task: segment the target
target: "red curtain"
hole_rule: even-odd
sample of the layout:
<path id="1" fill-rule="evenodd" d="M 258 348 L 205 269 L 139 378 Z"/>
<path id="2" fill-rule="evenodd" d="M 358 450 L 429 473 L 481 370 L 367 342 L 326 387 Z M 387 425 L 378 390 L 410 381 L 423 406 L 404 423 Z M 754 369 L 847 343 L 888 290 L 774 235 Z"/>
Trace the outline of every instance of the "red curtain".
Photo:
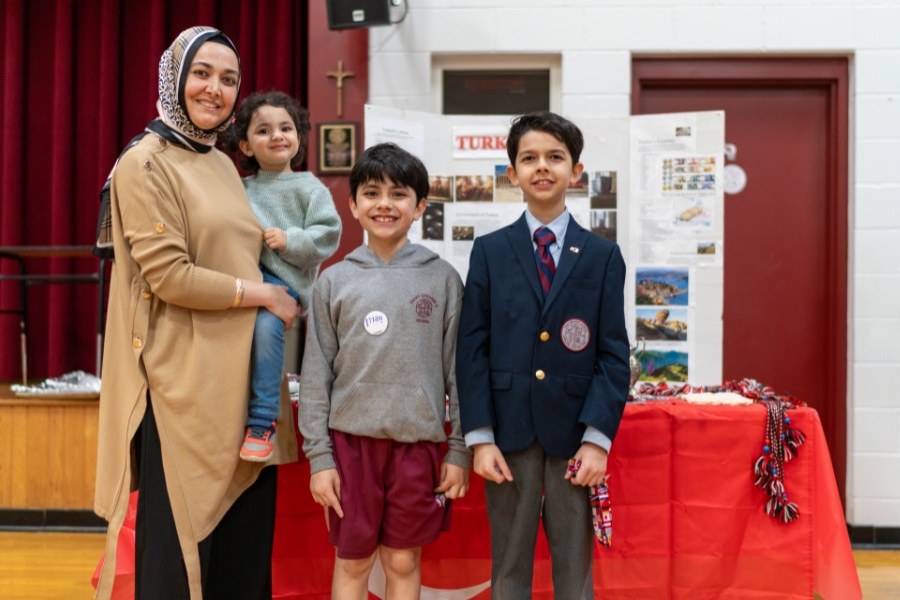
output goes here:
<path id="1" fill-rule="evenodd" d="M 307 27 L 308 0 L 198 0 L 192 3 L 175 0 L 4 0 L 0 9 L 2 123 L 0 133 L 0 246 L 31 245 L 88 245 L 94 242 L 98 205 L 98 193 L 122 147 L 156 115 L 158 61 L 162 52 L 180 31 L 196 24 L 218 27 L 233 39 L 241 55 L 243 70 L 242 97 L 257 89 L 280 89 L 297 97 L 306 105 Z M 97 286 L 31 286 L 28 288 L 29 376 L 39 380 L 77 369 L 94 372 Z M 17 380 L 20 372 L 17 318 L 0 314 L 0 381 Z M 34 272 L 66 274 L 97 271 L 97 260 L 87 259 L 30 259 L 28 267 Z M 16 283 L 4 282 L 0 284 L 0 309 L 17 304 Z M 12 272 L 7 261 L 0 261 L 4 273 Z"/>

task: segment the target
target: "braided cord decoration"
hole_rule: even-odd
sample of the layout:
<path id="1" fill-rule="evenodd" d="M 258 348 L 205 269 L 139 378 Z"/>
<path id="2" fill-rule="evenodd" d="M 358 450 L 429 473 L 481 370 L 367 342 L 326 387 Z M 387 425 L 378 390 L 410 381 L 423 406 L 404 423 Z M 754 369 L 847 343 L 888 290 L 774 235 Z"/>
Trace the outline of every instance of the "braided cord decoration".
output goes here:
<path id="1" fill-rule="evenodd" d="M 798 448 L 805 442 L 805 436 L 801 430 L 791 426 L 791 420 L 787 413 L 789 403 L 776 398 L 760 398 L 758 402 L 766 405 L 767 413 L 763 454 L 754 462 L 753 471 L 756 476 L 754 485 L 764 490 L 769 497 L 764 509 L 766 513 L 784 523 L 789 523 L 797 519 L 800 513 L 797 504 L 789 500 L 785 485 L 784 464 L 795 458 Z"/>

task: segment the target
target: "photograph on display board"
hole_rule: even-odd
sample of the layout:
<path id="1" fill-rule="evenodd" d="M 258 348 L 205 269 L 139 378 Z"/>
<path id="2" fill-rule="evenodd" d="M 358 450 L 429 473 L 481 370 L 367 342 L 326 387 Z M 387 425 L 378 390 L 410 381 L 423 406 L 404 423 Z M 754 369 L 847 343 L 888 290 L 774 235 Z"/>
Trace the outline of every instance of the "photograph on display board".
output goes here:
<path id="1" fill-rule="evenodd" d="M 590 205 L 591 209 L 617 209 L 617 200 L 616 171 L 598 171 L 593 173 L 593 177 L 590 181 Z"/>
<path id="2" fill-rule="evenodd" d="M 636 335 L 638 339 L 642 338 L 648 341 L 687 341 L 688 331 L 687 308 L 636 308 Z"/>
<path id="3" fill-rule="evenodd" d="M 709 207 L 714 200 L 713 196 L 685 196 L 673 198 L 673 212 L 672 223 L 674 228 L 693 229 L 708 229 L 712 228 L 712 219 L 711 210 Z"/>
<path id="4" fill-rule="evenodd" d="M 494 198 L 494 202 L 520 203 L 524 201 L 521 189 L 510 181 L 509 177 L 506 170 L 506 165 L 495 165 Z"/>
<path id="5" fill-rule="evenodd" d="M 641 353 L 639 358 L 643 371 L 640 380 L 655 382 L 663 381 L 678 382 L 688 382 L 688 353 L 683 351 L 655 349 L 646 349 Z"/>
<path id="6" fill-rule="evenodd" d="M 662 191 L 665 192 L 672 191 L 674 188 L 673 183 L 674 185 L 673 159 L 667 158 L 662 160 Z"/>
<path id="7" fill-rule="evenodd" d="M 664 173 L 664 191 L 690 191 L 715 190 L 715 174 L 668 174 Z M 669 184 L 668 189 L 665 185 L 666 180 Z"/>
<path id="8" fill-rule="evenodd" d="M 636 269 L 635 305 L 649 305 L 653 306 L 666 305 L 687 306 L 689 298 L 689 269 L 685 267 L 640 267 Z"/>
<path id="9" fill-rule="evenodd" d="M 493 201 L 493 176 L 490 175 L 486 176 L 479 175 L 469 176 L 457 175 L 455 178 L 455 199 L 459 202 L 473 201 L 478 202 L 489 202 Z"/>
<path id="10" fill-rule="evenodd" d="M 444 241 L 444 227 L 445 211 L 444 202 L 429 202 L 426 207 L 422 217 L 422 240 Z"/>
<path id="11" fill-rule="evenodd" d="M 429 186 L 428 202 L 453 202 L 453 176 L 446 176 L 434 175 L 429 177 Z"/>
<path id="12" fill-rule="evenodd" d="M 474 241 L 475 237 L 475 226 L 455 226 L 452 227 L 452 241 Z"/>
<path id="13" fill-rule="evenodd" d="M 716 254 L 716 242 L 697 242 L 697 254 L 704 255 L 712 255 Z"/>
<path id="14" fill-rule="evenodd" d="M 566 192 L 566 197 L 572 197 L 587 196 L 589 188 L 589 175 L 587 171 L 583 171 L 581 175 L 577 181 L 573 182 L 570 181 Z"/>
<path id="15" fill-rule="evenodd" d="M 662 169 L 662 192 L 676 192 L 710 190 L 715 190 L 715 157 L 709 156 L 689 157 L 667 158 L 663 160 Z"/>
<path id="16" fill-rule="evenodd" d="M 590 227 L 592 232 L 612 242 L 617 243 L 617 210 L 590 210 L 591 219 L 591 223 Z"/>
<path id="17" fill-rule="evenodd" d="M 668 161 L 675 173 L 713 173 L 715 169 L 715 156 L 694 156 L 692 157 L 686 157 L 674 158 Z"/>

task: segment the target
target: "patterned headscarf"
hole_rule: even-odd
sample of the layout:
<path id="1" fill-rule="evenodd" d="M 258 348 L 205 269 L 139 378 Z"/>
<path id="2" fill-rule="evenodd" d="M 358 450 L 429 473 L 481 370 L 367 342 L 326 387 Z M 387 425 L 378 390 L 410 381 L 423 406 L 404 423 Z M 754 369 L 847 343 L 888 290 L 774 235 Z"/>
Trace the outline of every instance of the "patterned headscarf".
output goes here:
<path id="1" fill-rule="evenodd" d="M 220 43 L 232 49 L 237 57 L 239 74 L 240 70 L 240 57 L 232 41 L 220 31 L 211 27 L 197 26 L 183 31 L 162 55 L 159 67 L 159 107 L 169 123 L 188 136 L 201 140 L 212 140 L 227 129 L 234 111 L 216 128 L 209 130 L 200 129 L 190 119 L 184 97 L 184 86 L 192 60 L 200 46 L 207 41 Z M 240 74 L 237 91 L 239 96 L 240 88 Z"/>

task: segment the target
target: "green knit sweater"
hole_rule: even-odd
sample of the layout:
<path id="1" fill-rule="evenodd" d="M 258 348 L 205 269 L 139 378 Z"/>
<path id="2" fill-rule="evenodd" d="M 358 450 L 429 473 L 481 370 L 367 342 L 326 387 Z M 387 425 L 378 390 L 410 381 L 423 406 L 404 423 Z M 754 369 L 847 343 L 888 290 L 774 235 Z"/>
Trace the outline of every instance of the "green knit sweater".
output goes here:
<path id="1" fill-rule="evenodd" d="M 275 251 L 263 245 L 260 262 L 286 283 L 298 294 L 304 312 L 308 309 L 311 290 L 320 264 L 334 253 L 338 247 L 342 225 L 329 190 L 311 172 L 278 172 L 260 171 L 256 174 L 243 179 L 253 212 L 263 228 L 278 227 L 285 231 L 288 245 L 284 251 Z"/>

